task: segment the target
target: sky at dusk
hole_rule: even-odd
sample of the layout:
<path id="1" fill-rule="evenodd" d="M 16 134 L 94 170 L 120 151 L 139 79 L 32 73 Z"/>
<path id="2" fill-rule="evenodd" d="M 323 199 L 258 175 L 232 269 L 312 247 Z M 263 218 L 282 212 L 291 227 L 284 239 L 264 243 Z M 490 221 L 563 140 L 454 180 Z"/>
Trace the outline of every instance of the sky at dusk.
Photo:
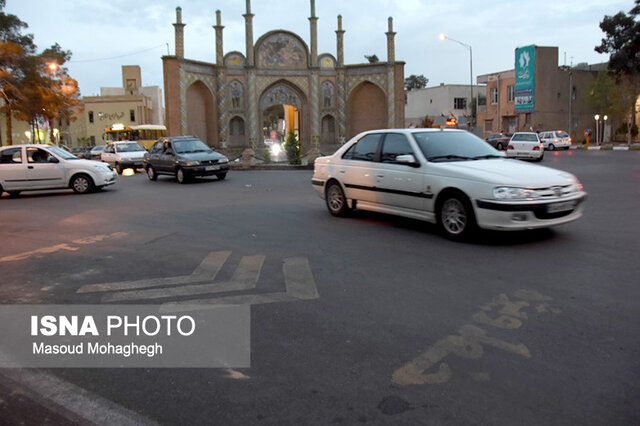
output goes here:
<path id="1" fill-rule="evenodd" d="M 428 85 L 469 83 L 469 51 L 456 43 L 437 39 L 440 32 L 472 46 L 474 80 L 477 75 L 514 68 L 514 48 L 531 44 L 559 47 L 559 65 L 566 64 L 605 62 L 609 57 L 593 51 L 603 36 L 598 24 L 605 16 L 633 8 L 633 0 L 619 1 L 570 0 L 506 1 L 377 0 L 361 1 L 316 0 L 316 14 L 318 18 L 318 52 L 336 54 L 336 16 L 342 14 L 345 32 L 345 64 L 366 63 L 364 55 L 376 54 L 382 61 L 386 60 L 387 17 L 393 16 L 396 35 L 396 59 L 405 62 L 405 75 L 422 74 L 430 80 Z M 33 33 L 40 51 L 56 42 L 74 54 L 67 66 L 72 77 L 78 80 L 82 95 L 90 96 L 99 94 L 100 87 L 122 86 L 121 65 L 141 65 L 143 84 L 163 86 L 161 55 L 174 54 L 174 37 L 175 7 L 182 6 L 185 26 L 185 58 L 215 63 L 214 29 L 216 8 L 222 11 L 225 53 L 235 50 L 245 53 L 244 22 L 245 0 L 200 1 L 196 0 L 137 2 L 126 0 L 95 1 L 77 0 L 8 0 L 4 12 L 15 14 L 30 25 L 26 32 Z M 309 44 L 309 0 L 253 0 L 254 43 L 262 34 L 275 29 L 291 30 L 299 35 Z"/>

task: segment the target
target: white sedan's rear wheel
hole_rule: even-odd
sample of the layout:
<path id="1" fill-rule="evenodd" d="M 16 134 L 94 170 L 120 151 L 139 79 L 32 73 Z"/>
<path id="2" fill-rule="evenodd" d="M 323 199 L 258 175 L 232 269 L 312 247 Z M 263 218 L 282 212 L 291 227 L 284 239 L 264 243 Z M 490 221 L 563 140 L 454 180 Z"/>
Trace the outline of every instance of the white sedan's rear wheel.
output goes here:
<path id="1" fill-rule="evenodd" d="M 325 199 L 327 207 L 330 213 L 335 216 L 343 216 L 347 215 L 350 209 L 345 195 L 339 183 L 334 181 L 329 183 L 326 189 L 326 195 Z"/>

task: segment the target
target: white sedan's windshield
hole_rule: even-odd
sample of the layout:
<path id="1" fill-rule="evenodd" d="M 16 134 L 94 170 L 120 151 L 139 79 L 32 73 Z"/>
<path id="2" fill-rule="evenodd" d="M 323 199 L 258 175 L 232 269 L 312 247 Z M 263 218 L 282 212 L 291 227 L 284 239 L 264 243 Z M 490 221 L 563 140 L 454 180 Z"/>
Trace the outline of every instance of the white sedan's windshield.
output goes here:
<path id="1" fill-rule="evenodd" d="M 143 147 L 139 144 L 135 142 L 129 142 L 127 143 L 120 143 L 116 144 L 116 148 L 118 152 L 132 152 L 145 151 L 145 148 Z"/>
<path id="2" fill-rule="evenodd" d="M 484 158 L 502 158 L 499 152 L 488 144 L 471 133 L 459 131 L 457 132 L 433 131 L 429 132 L 417 132 L 412 134 L 428 161 L 447 161 L 474 160 Z"/>

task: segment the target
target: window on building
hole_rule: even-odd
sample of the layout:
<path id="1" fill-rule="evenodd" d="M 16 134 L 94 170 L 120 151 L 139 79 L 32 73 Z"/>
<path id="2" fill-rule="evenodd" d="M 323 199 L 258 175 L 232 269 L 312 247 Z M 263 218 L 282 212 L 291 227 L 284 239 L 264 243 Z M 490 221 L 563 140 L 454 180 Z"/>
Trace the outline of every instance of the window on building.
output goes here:
<path id="1" fill-rule="evenodd" d="M 514 85 L 511 85 L 507 86 L 507 100 L 509 103 L 513 103 L 515 98 L 515 87 Z"/>
<path id="2" fill-rule="evenodd" d="M 573 86 L 572 89 L 572 100 L 576 100 L 577 94 L 577 90 L 575 86 Z"/>
<path id="3" fill-rule="evenodd" d="M 525 116 L 525 122 L 526 124 L 530 124 L 531 122 L 531 113 L 526 113 Z"/>
<path id="4" fill-rule="evenodd" d="M 458 109 L 461 110 L 466 109 L 467 102 L 466 98 L 454 98 L 454 109 Z"/>
<path id="5" fill-rule="evenodd" d="M 135 122 L 135 110 L 131 109 L 130 112 L 130 120 L 131 122 Z"/>
<path id="6" fill-rule="evenodd" d="M 498 92 L 497 88 L 491 88 L 490 91 L 491 104 L 497 104 L 498 100 Z"/>
<path id="7" fill-rule="evenodd" d="M 485 131 L 489 132 L 493 131 L 493 120 L 486 120 L 484 121 L 485 127 Z"/>
<path id="8" fill-rule="evenodd" d="M 487 100 L 485 95 L 479 94 L 478 99 L 478 106 L 486 106 Z"/>
<path id="9" fill-rule="evenodd" d="M 94 115 L 93 111 L 89 111 L 88 113 L 88 117 L 89 123 L 94 123 Z"/>
<path id="10" fill-rule="evenodd" d="M 92 146 L 95 146 L 95 136 L 90 136 L 90 141 Z"/>

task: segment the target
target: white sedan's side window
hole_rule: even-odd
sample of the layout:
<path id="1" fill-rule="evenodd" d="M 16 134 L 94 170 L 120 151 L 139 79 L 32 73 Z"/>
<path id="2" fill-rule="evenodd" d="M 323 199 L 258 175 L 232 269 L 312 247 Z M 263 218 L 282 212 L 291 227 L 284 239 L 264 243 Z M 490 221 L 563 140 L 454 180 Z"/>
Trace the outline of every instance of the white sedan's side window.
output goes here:
<path id="1" fill-rule="evenodd" d="M 366 161 L 374 161 L 377 153 L 382 134 L 370 134 L 365 136 L 354 144 L 342 157 L 344 159 Z"/>
<path id="2" fill-rule="evenodd" d="M 398 155 L 403 155 L 414 154 L 414 153 L 405 135 L 395 133 L 391 133 L 386 135 L 383 146 L 381 160 L 384 163 L 394 163 Z"/>

